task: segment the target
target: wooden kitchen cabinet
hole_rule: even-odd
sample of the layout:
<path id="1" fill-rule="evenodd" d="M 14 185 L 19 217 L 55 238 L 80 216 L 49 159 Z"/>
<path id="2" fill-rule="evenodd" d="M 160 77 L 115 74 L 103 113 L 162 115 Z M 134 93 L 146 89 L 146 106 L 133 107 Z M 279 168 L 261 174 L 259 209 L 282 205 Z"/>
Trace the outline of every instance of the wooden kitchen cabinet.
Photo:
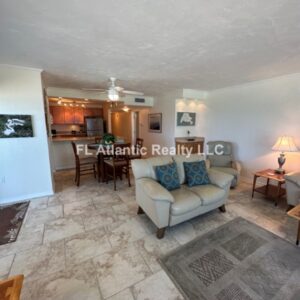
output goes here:
<path id="1" fill-rule="evenodd" d="M 64 124 L 65 122 L 65 116 L 64 107 L 58 106 L 50 106 L 49 109 L 52 116 L 53 124 Z"/>
<path id="2" fill-rule="evenodd" d="M 103 109 L 101 108 L 85 108 L 74 106 L 76 107 L 64 106 L 50 106 L 49 109 L 52 116 L 53 122 L 53 124 L 84 124 L 84 118 L 87 117 L 103 117 Z"/>
<path id="3" fill-rule="evenodd" d="M 83 124 L 84 122 L 84 109 L 80 107 L 75 107 L 74 110 L 74 124 Z"/>
<path id="4" fill-rule="evenodd" d="M 72 107 L 64 107 L 65 117 L 65 124 L 74 124 L 74 108 Z"/>

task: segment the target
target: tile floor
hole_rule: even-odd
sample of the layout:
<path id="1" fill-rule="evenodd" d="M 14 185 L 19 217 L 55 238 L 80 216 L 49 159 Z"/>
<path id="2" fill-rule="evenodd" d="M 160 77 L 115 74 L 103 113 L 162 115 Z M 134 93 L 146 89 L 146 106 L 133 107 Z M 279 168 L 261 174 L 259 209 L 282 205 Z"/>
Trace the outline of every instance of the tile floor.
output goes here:
<path id="1" fill-rule="evenodd" d="M 82 180 L 82 185 L 78 188 L 74 185 L 72 172 L 59 172 L 56 176 L 56 185 L 57 193 L 53 196 L 32 200 L 18 239 L 15 243 L 0 246 L 0 278 L 20 273 L 26 274 L 22 294 L 22 300 L 76 299 L 81 300 L 108 299 L 112 300 L 141 299 L 183 299 L 174 285 L 162 269 L 157 258 L 239 215 L 294 243 L 297 229 L 296 221 L 286 216 L 284 203 L 275 208 L 271 201 L 258 196 L 251 200 L 250 193 L 251 185 L 242 182 L 237 189 L 231 191 L 227 208 L 227 213 L 223 214 L 216 210 L 187 222 L 168 229 L 165 238 L 161 240 L 156 239 L 154 226 L 145 215 L 136 215 L 137 207 L 134 194 L 134 187 L 128 188 L 126 182 L 118 182 L 118 191 L 114 192 L 111 184 L 100 184 L 93 179 L 88 177 Z"/>

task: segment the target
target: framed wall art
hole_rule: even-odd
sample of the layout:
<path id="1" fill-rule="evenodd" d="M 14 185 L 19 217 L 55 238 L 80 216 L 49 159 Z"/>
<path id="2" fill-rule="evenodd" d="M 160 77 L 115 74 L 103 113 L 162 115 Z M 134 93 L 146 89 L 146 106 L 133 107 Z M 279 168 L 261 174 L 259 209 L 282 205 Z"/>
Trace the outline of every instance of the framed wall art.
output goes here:
<path id="1" fill-rule="evenodd" d="M 31 115 L 14 115 L 0 114 L 0 138 L 10 138 L 29 137 L 33 137 L 33 131 L 32 124 Z"/>
<path id="2" fill-rule="evenodd" d="M 157 133 L 161 133 L 162 131 L 162 115 L 163 114 L 159 113 L 148 114 L 148 126 L 149 132 Z"/>
<path id="3" fill-rule="evenodd" d="M 177 126 L 195 126 L 196 122 L 196 113 L 190 112 L 177 112 Z"/>

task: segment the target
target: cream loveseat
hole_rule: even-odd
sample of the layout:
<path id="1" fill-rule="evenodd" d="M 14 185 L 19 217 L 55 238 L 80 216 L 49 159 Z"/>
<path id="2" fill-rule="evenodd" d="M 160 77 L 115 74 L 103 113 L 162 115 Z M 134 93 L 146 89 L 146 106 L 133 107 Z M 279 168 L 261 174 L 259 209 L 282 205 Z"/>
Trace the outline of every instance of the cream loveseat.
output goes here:
<path id="1" fill-rule="evenodd" d="M 175 225 L 217 208 L 221 211 L 225 213 L 225 206 L 233 176 L 231 175 L 208 169 L 209 178 L 211 183 L 206 185 L 201 185 L 189 187 L 185 184 L 185 175 L 183 162 L 190 162 L 204 160 L 204 156 L 195 154 L 188 158 L 180 155 L 172 156 L 160 156 L 146 159 L 132 160 L 132 167 L 136 185 L 136 200 L 139 206 L 138 213 L 146 213 L 148 216 L 158 228 L 157 233 L 157 238 L 163 238 L 166 227 Z M 174 161 L 176 162 L 179 179 L 181 185 L 180 189 L 169 191 L 157 182 L 154 167 L 160 165 L 165 165 Z"/>

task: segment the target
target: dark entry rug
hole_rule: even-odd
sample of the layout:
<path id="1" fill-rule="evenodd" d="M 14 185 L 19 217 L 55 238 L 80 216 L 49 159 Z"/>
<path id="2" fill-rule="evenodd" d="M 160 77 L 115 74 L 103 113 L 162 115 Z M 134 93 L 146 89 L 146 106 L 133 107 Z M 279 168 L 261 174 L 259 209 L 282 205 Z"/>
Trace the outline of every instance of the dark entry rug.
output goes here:
<path id="1" fill-rule="evenodd" d="M 293 300 L 300 299 L 300 248 L 284 240 L 260 227 L 241 218 L 237 218 L 173 251 L 161 259 L 161 264 L 171 278 L 187 299 L 226 300 L 255 300 L 262 299 Z"/>
<path id="2" fill-rule="evenodd" d="M 16 240 L 24 218 L 30 202 L 20 202 L 22 203 L 17 203 L 9 205 L 1 206 L 0 207 L 0 245 L 13 242 Z"/>

